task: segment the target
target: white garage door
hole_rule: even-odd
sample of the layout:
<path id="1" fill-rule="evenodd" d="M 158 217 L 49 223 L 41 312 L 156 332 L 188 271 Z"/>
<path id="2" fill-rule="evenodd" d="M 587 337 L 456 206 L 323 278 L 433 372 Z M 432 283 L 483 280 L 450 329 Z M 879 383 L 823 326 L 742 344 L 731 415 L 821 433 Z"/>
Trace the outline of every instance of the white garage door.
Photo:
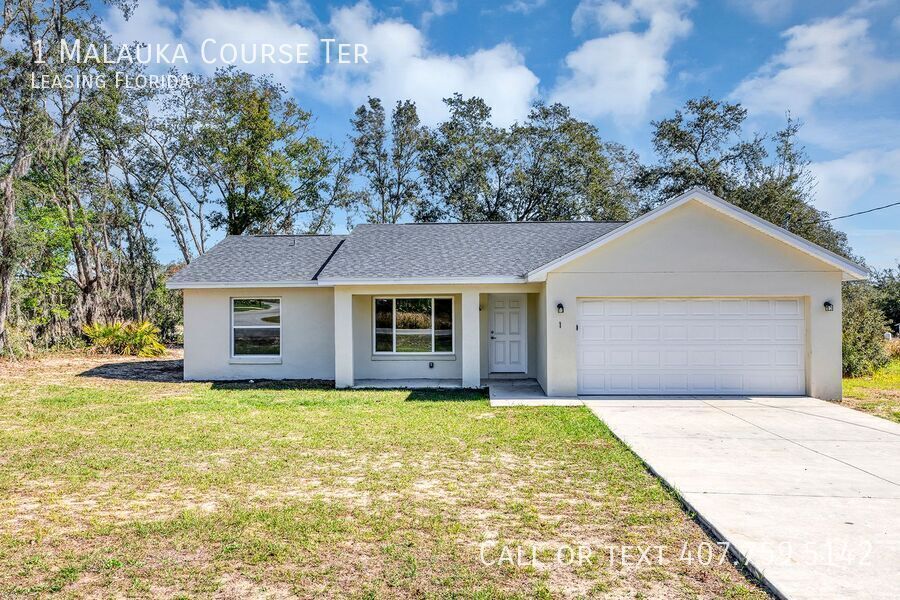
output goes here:
<path id="1" fill-rule="evenodd" d="M 805 393 L 805 335 L 803 302 L 799 299 L 721 298 L 665 298 L 661 299 L 586 299 L 578 301 L 578 394 L 719 394 L 732 395 L 753 394 L 798 395 Z"/>

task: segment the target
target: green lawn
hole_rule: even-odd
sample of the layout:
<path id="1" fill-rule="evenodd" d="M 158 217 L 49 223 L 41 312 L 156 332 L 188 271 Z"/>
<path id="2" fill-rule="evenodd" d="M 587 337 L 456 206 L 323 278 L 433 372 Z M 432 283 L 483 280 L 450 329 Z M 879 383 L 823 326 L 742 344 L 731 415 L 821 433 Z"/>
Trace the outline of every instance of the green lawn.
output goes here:
<path id="1" fill-rule="evenodd" d="M 691 554 L 710 539 L 638 460 L 588 410 L 568 408 L 491 408 L 481 394 L 459 392 L 351 391 L 266 384 L 212 384 L 117 379 L 133 375 L 122 363 L 78 375 L 109 360 L 76 356 L 0 366 L 0 597 L 26 596 L 285 597 L 575 597 L 674 598 L 765 597 L 728 562 L 707 565 L 678 557 L 685 546 Z M 610 564 L 604 547 L 665 546 L 665 563 L 635 563 L 641 550 L 625 549 L 628 565 Z M 488 561 L 496 561 L 503 546 L 538 549 L 536 565 L 484 565 L 480 553 L 483 543 Z M 590 547 L 597 554 L 580 564 L 558 564 L 553 556 L 565 544 Z M 149 362 L 143 376 L 166 380 L 167 365 Z"/>
<path id="2" fill-rule="evenodd" d="M 900 359 L 895 359 L 872 376 L 844 379 L 843 385 L 844 403 L 854 408 L 900 423 Z"/>

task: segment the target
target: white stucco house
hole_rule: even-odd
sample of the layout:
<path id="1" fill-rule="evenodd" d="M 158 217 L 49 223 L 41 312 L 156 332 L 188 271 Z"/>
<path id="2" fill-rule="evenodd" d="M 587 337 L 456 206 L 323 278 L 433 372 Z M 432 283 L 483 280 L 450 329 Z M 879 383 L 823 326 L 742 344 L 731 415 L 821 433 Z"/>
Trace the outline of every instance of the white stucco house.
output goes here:
<path id="1" fill-rule="evenodd" d="M 862 267 L 698 189 L 693 189 L 631 222 L 473 223 L 358 225 L 349 236 L 230 236 L 169 279 L 168 287 L 184 290 L 184 377 L 189 380 L 326 379 L 343 388 L 393 380 L 453 380 L 469 388 L 495 377 L 534 378 L 548 395 L 809 395 L 824 399 L 841 398 L 841 282 L 868 276 Z"/>

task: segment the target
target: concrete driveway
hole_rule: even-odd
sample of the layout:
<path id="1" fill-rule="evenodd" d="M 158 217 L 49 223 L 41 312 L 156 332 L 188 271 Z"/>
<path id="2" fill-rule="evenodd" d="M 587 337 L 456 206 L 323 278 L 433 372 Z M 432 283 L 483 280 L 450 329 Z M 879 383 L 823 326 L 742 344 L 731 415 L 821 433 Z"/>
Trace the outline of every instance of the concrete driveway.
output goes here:
<path id="1" fill-rule="evenodd" d="M 585 400 L 585 404 L 658 475 L 681 494 L 686 502 L 719 537 L 727 541 L 780 596 L 791 598 L 900 598 L 900 425 L 834 404 L 808 398 L 772 398 L 712 399 L 658 399 Z"/>

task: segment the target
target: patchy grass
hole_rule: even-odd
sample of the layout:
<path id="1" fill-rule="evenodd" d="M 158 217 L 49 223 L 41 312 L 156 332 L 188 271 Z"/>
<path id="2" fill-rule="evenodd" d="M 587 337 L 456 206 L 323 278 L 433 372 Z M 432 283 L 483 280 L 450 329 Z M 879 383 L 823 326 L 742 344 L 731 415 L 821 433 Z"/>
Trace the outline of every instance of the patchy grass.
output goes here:
<path id="1" fill-rule="evenodd" d="M 481 394 L 467 392 L 339 391 L 315 384 L 220 384 L 176 382 L 180 364 L 173 360 L 116 359 L 71 355 L 0 366 L 0 597 L 31 596 L 286 597 L 482 597 L 750 598 L 766 596 L 728 563 L 679 560 L 685 546 L 693 556 L 709 539 L 635 457 L 588 410 L 577 408 L 491 408 Z M 523 564 L 483 564 L 499 562 L 504 546 L 523 549 Z M 639 547 L 664 546 L 664 561 L 639 562 Z M 555 560 L 584 545 L 581 563 Z"/>
<path id="2" fill-rule="evenodd" d="M 844 397 L 842 403 L 859 410 L 900 423 L 900 359 L 895 358 L 889 364 L 868 377 L 846 378 L 843 382 L 843 393 Z"/>

